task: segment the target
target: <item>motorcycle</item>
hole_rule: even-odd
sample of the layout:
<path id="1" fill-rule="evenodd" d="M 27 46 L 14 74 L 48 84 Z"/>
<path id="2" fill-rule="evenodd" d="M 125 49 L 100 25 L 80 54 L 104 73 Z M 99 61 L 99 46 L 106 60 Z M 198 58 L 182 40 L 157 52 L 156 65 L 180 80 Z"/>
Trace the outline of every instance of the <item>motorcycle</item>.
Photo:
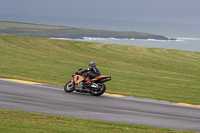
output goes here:
<path id="1" fill-rule="evenodd" d="M 87 74 L 88 73 L 83 73 L 81 72 L 82 68 L 79 69 L 79 70 L 72 75 L 72 80 L 71 80 L 67 83 L 66 84 L 64 87 L 64 91 L 68 93 L 75 91 L 85 93 L 90 93 L 91 95 L 98 96 L 102 95 L 106 90 L 106 85 L 104 83 L 111 80 L 111 77 L 109 76 L 99 76 L 93 79 L 88 79 L 90 78 L 86 76 Z M 92 82 L 88 85 L 85 83 L 89 80 Z"/>

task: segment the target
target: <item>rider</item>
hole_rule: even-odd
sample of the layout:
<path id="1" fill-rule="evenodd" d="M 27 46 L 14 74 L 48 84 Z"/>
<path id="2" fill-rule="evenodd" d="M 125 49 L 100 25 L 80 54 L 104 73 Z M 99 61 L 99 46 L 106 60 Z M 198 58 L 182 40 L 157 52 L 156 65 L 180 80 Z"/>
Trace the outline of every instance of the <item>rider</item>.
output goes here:
<path id="1" fill-rule="evenodd" d="M 90 71 L 90 73 L 88 73 L 85 75 L 86 77 L 86 84 L 90 84 L 91 83 L 90 79 L 92 79 L 101 75 L 100 71 L 99 71 L 97 67 L 96 69 L 96 63 L 92 61 L 92 62 L 89 63 L 89 68 L 86 69 L 81 72 L 82 73 L 84 73 Z M 87 78 L 88 76 L 89 78 L 88 80 Z"/>
<path id="2" fill-rule="evenodd" d="M 89 68 L 87 68 L 87 69 L 82 71 L 82 73 L 90 71 L 91 72 L 86 74 L 88 74 L 90 79 L 92 79 L 101 75 L 99 70 L 98 69 L 97 67 L 96 69 L 96 63 L 92 61 L 92 62 L 89 63 Z"/>

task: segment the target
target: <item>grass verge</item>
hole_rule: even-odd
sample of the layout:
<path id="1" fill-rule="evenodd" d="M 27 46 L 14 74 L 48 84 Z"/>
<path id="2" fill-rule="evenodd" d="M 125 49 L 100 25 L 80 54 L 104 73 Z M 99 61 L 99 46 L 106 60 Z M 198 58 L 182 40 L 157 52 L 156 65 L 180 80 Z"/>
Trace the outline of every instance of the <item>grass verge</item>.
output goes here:
<path id="1" fill-rule="evenodd" d="M 44 133 L 84 133 L 84 132 L 91 133 L 93 132 L 98 133 L 129 133 L 127 132 L 136 133 L 140 132 L 145 133 L 167 133 L 172 132 L 179 133 L 191 133 L 188 131 L 180 131 L 162 128 L 158 128 L 141 126 L 129 124 L 122 124 L 116 123 L 106 122 L 91 120 L 76 118 L 58 116 L 41 114 L 24 112 L 20 111 L 16 111 L 4 110 L 0 109 L 0 132 L 5 133 L 33 133 L 37 132 Z"/>
<path id="2" fill-rule="evenodd" d="M 0 77 L 4 77 L 28 80 L 63 86 L 71 79 L 71 75 L 80 68 L 87 69 L 89 61 L 96 61 L 99 69 L 103 75 L 108 75 L 112 76 L 112 81 L 106 83 L 107 85 L 107 91 L 105 92 L 125 95 L 162 100 L 195 104 L 200 104 L 200 52 L 192 52 L 188 51 L 172 50 L 153 48 L 142 47 L 122 45 L 96 43 L 64 40 L 57 40 L 42 38 L 11 35 L 0 35 Z"/>

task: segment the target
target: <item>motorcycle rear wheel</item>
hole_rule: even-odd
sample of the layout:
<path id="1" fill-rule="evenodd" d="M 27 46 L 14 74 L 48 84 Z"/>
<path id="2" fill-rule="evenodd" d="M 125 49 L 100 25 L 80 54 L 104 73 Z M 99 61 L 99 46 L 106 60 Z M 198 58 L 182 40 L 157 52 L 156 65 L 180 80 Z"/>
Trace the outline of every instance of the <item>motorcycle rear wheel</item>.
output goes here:
<path id="1" fill-rule="evenodd" d="M 106 86 L 102 83 L 97 83 L 98 87 L 98 89 L 91 89 L 90 94 L 95 95 L 93 96 L 98 96 L 102 95 L 105 91 L 106 90 Z"/>
<path id="2" fill-rule="evenodd" d="M 74 91 L 75 89 L 75 85 L 73 81 L 73 84 L 70 80 L 64 87 L 65 92 L 69 93 Z"/>

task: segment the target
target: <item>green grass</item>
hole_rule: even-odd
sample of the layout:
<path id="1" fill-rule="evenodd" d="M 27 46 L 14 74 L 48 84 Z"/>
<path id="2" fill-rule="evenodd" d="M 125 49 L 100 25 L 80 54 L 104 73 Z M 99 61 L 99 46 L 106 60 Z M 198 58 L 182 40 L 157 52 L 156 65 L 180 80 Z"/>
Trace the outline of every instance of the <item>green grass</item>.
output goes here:
<path id="1" fill-rule="evenodd" d="M 58 116 L 41 114 L 16 111 L 4 110 L 0 109 L 0 132 L 3 133 L 36 133 L 34 132 L 41 133 L 130 133 L 128 132 L 135 133 L 173 133 L 171 132 L 178 133 L 191 133 L 188 131 L 180 131 L 168 129 L 161 128 L 157 128 L 141 126 L 129 124 L 123 124 L 107 122 L 103 122 L 99 121 L 76 118 Z"/>
<path id="2" fill-rule="evenodd" d="M 112 81 L 105 83 L 107 84 L 107 88 L 106 92 L 111 93 L 147 98 L 177 102 L 182 102 L 194 104 L 200 104 L 200 52 L 192 52 L 188 51 L 172 50 L 153 48 L 121 45 L 96 43 L 64 40 L 57 40 L 41 38 L 10 35 L 0 35 L 0 77 L 4 77 L 28 80 L 63 86 L 71 79 L 71 75 L 80 68 L 86 69 L 90 61 L 95 61 L 102 75 L 108 75 L 112 76 Z"/>

